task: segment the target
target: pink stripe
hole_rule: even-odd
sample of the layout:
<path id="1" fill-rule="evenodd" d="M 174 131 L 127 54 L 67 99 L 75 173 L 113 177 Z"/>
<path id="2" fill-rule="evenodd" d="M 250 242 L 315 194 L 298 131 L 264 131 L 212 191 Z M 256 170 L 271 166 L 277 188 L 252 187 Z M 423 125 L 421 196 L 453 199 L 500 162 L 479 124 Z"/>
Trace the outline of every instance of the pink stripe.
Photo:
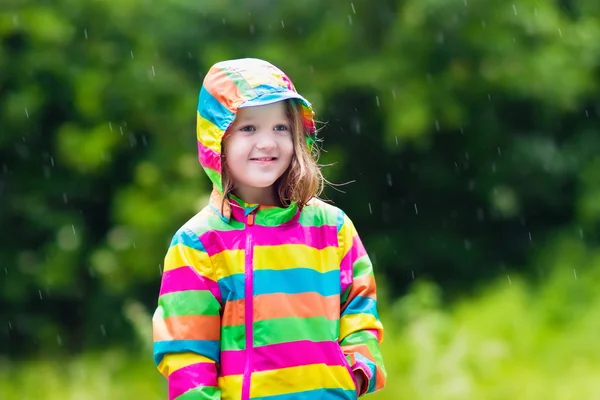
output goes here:
<path id="1" fill-rule="evenodd" d="M 333 341 L 327 342 L 297 341 L 297 342 L 283 343 L 252 348 L 253 368 L 253 372 L 273 370 L 312 364 L 324 364 L 332 366 L 345 366 L 343 353 L 338 343 Z M 234 375 L 243 374 L 246 361 L 246 350 L 239 350 L 237 351 L 221 351 L 221 376 Z"/>
<path id="2" fill-rule="evenodd" d="M 352 284 L 353 280 L 353 270 L 354 262 L 361 257 L 367 254 L 366 250 L 364 246 L 356 234 L 353 238 L 352 246 L 342 260 L 340 265 L 341 279 L 341 287 L 342 293 Z"/>
<path id="3" fill-rule="evenodd" d="M 169 400 L 173 400 L 175 399 L 189 390 L 201 386 L 217 386 L 217 374 L 216 365 L 213 363 L 196 363 L 177 370 L 169 375 L 168 384 Z"/>
<path id="4" fill-rule="evenodd" d="M 222 298 L 218 284 L 218 283 L 206 277 L 199 274 L 189 266 L 183 266 L 172 270 L 166 271 L 163 275 L 160 292 L 159 295 L 189 290 L 209 290 L 220 303 L 222 303 Z"/>
<path id="5" fill-rule="evenodd" d="M 374 329 L 366 329 L 364 330 L 374 335 L 377 339 L 379 341 L 381 340 L 380 335 L 378 330 Z"/>
<path id="6" fill-rule="evenodd" d="M 197 141 L 198 145 L 198 155 L 200 163 L 203 167 L 207 167 L 216 171 L 221 171 L 221 154 L 205 146 L 199 141 Z"/>
<path id="7" fill-rule="evenodd" d="M 331 246 L 337 246 L 338 241 L 337 230 L 336 226 L 305 227 L 300 225 L 295 224 L 292 226 L 278 226 L 270 227 L 257 225 L 253 225 L 253 244 L 256 246 L 275 246 L 289 244 L 301 244 L 318 249 L 322 249 Z M 243 230 L 219 231 L 212 230 L 207 232 L 200 236 L 200 240 L 205 246 L 207 253 L 211 256 L 225 250 L 239 250 L 244 248 L 245 235 Z"/>

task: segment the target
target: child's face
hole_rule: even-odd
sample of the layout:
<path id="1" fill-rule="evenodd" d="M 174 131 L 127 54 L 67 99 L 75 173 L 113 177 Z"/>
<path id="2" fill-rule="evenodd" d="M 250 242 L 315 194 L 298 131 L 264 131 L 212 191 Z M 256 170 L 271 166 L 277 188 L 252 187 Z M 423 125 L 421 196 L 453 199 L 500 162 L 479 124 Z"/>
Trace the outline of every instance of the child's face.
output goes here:
<path id="1" fill-rule="evenodd" d="M 292 128 L 286 114 L 284 102 L 278 102 L 266 105 L 238 109 L 237 116 L 227 133 L 225 152 L 226 165 L 235 187 L 243 199 L 245 192 L 254 192 L 258 189 L 266 189 L 271 187 L 290 165 L 294 151 Z"/>

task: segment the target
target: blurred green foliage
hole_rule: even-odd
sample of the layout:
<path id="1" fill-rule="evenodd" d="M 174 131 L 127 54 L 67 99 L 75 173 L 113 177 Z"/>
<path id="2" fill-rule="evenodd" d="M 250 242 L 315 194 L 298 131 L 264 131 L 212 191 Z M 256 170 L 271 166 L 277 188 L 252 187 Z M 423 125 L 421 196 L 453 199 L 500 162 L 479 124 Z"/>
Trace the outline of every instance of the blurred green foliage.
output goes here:
<path id="1" fill-rule="evenodd" d="M 598 332 L 592 309 L 598 303 L 597 252 L 600 229 L 600 138 L 598 134 L 600 66 L 600 4 L 595 0 L 540 1 L 536 0 L 386 0 L 265 2 L 233 0 L 212 1 L 88 0 L 4 0 L 0 6 L 0 351 L 13 360 L 42 356 L 54 361 L 38 361 L 14 371 L 11 361 L 2 368 L 0 397 L 12 399 L 16 386 L 34 391 L 45 385 L 28 385 L 31 376 L 44 376 L 50 397 L 92 398 L 96 392 L 121 398 L 160 396 L 149 356 L 140 360 L 115 353 L 94 353 L 108 346 L 149 353 L 144 342 L 146 315 L 155 305 L 163 257 L 172 233 L 206 203 L 210 185 L 197 162 L 195 146 L 195 107 L 202 78 L 213 62 L 236 57 L 263 57 L 284 69 L 314 105 L 323 126 L 325 175 L 334 183 L 354 182 L 327 190 L 326 196 L 351 215 L 375 263 L 389 327 L 386 351 L 391 388 L 378 398 L 590 398 L 599 359 L 591 332 Z M 94 351 L 66 363 L 74 372 L 87 371 L 89 377 L 65 387 L 52 372 L 66 354 Z M 121 380 L 120 367 L 131 375 L 132 384 Z M 103 362 L 114 369 L 103 373 Z"/>

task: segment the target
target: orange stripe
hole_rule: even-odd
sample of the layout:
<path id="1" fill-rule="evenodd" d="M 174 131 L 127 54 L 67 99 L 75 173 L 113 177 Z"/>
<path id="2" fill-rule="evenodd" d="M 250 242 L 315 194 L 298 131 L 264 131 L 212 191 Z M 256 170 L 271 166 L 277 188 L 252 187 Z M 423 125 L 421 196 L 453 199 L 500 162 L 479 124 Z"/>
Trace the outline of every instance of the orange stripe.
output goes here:
<path id="1" fill-rule="evenodd" d="M 205 82 L 205 89 L 220 103 L 231 111 L 235 111 L 236 107 L 233 106 L 233 101 L 241 99 L 242 95 L 239 88 L 232 79 L 228 76 L 226 72 L 221 69 L 216 74 L 214 70 L 210 72 L 214 73 L 209 81 Z"/>
<path id="2" fill-rule="evenodd" d="M 226 302 L 223 311 L 222 324 L 225 326 L 234 326 L 244 324 L 245 320 L 244 321 L 245 310 L 244 312 L 245 302 L 244 298 L 239 300 L 231 300 Z"/>
<path id="3" fill-rule="evenodd" d="M 348 299 L 351 299 L 357 296 L 367 297 L 371 298 L 376 299 L 376 284 L 375 279 L 373 275 L 362 275 L 354 279 Z"/>
<path id="4" fill-rule="evenodd" d="M 340 316 L 340 304 L 339 295 L 323 296 L 316 293 L 286 294 L 268 294 L 256 296 L 254 299 L 256 320 L 265 320 L 275 318 L 295 317 L 304 318 L 323 316 L 330 320 L 337 320 Z"/>
<path id="5" fill-rule="evenodd" d="M 158 329 L 154 329 L 154 341 L 175 340 L 219 340 L 220 336 L 220 331 L 219 316 L 193 316 L 175 316 L 164 318 L 162 325 L 159 320 L 154 322 Z"/>

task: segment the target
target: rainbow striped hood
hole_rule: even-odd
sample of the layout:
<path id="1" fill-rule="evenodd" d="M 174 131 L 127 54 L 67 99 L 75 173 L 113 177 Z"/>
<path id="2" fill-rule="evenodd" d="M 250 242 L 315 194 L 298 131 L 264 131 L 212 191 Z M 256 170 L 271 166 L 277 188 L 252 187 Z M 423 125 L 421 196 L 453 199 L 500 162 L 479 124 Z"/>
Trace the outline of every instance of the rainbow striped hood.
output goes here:
<path id="1" fill-rule="evenodd" d="M 197 136 L 199 161 L 215 187 L 222 194 L 221 145 L 223 135 L 235 118 L 238 108 L 243 107 L 262 105 L 288 99 L 297 99 L 301 105 L 304 121 L 305 133 L 309 142 L 314 139 L 316 133 L 314 119 L 314 112 L 310 103 L 297 92 L 292 82 L 283 71 L 270 63 L 263 60 L 252 58 L 245 58 L 220 62 L 212 66 L 207 73 L 200 91 L 197 112 Z"/>

